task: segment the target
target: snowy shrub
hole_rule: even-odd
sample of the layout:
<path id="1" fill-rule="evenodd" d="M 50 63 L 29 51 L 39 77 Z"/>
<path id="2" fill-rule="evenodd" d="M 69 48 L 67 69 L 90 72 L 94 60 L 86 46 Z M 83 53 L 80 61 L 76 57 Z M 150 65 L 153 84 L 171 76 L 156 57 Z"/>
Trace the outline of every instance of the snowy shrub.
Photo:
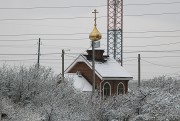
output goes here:
<path id="1" fill-rule="evenodd" d="M 141 83 L 141 88 L 137 88 L 136 83 L 130 83 L 129 87 L 131 91 L 127 94 L 123 95 L 119 95 L 107 98 L 104 101 L 97 92 L 95 94 L 84 92 L 79 91 L 74 88 L 72 83 L 66 80 L 63 82 L 59 81 L 59 76 L 53 74 L 52 70 L 49 68 L 41 67 L 38 69 L 34 66 L 27 68 L 22 66 L 20 67 L 15 67 L 11 68 L 4 64 L 0 69 L 0 113 L 4 113 L 7 114 L 9 121 L 180 121 L 180 79 L 178 78 L 167 77 L 163 76 L 148 80 Z"/>

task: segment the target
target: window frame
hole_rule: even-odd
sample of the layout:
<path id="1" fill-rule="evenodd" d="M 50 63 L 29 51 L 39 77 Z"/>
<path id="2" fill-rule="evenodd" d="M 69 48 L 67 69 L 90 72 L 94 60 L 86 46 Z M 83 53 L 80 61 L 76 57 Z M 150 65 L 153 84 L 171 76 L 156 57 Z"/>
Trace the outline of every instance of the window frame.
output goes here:
<path id="1" fill-rule="evenodd" d="M 120 95 L 119 90 L 119 85 L 122 85 L 123 87 L 123 93 L 121 94 L 125 94 L 125 88 L 124 83 L 120 82 L 117 86 L 117 95 Z"/>
<path id="2" fill-rule="evenodd" d="M 105 82 L 103 85 L 103 99 L 105 97 L 104 92 L 104 88 L 107 83 L 109 86 L 110 91 L 109 92 L 110 94 L 105 96 L 111 96 L 111 85 L 109 82 Z"/>

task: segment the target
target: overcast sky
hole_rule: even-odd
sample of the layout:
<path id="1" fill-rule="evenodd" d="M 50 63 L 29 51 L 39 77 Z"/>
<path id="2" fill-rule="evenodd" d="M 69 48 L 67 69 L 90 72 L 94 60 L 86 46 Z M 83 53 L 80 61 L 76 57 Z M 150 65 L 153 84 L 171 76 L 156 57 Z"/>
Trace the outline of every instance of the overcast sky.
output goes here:
<path id="1" fill-rule="evenodd" d="M 97 23 L 99 31 L 102 33 L 103 37 L 101 41 L 102 47 L 105 48 L 107 41 L 107 20 L 105 16 L 107 16 L 107 0 L 30 0 L 0 0 L 0 55 L 1 65 L 4 63 L 12 65 L 30 65 L 37 62 L 37 55 L 7 55 L 10 54 L 37 54 L 37 46 L 38 38 L 41 38 L 41 65 L 52 67 L 56 73 L 61 73 L 61 55 L 59 54 L 52 55 L 51 53 L 61 53 L 61 49 L 70 50 L 65 53 L 79 53 L 85 51 L 90 45 L 90 41 L 88 38 L 89 34 L 92 30 L 93 26 L 93 16 L 92 12 L 95 8 L 99 11 Z M 172 75 L 174 76 L 180 72 L 180 22 L 180 1 L 176 0 L 124 0 L 124 67 L 132 74 L 135 79 L 137 79 L 137 56 L 139 52 L 142 58 L 141 69 L 143 79 L 151 78 L 160 75 Z M 66 67 L 70 64 L 77 55 L 75 54 L 66 54 Z M 44 60 L 46 59 L 56 59 L 54 60 Z M 98 6 L 96 7 L 87 7 L 89 6 Z M 150 51 L 157 51 L 155 52 L 148 52 Z M 44 54 L 51 54 L 49 55 L 42 55 Z M 16 61 L 21 60 L 23 61 Z"/>

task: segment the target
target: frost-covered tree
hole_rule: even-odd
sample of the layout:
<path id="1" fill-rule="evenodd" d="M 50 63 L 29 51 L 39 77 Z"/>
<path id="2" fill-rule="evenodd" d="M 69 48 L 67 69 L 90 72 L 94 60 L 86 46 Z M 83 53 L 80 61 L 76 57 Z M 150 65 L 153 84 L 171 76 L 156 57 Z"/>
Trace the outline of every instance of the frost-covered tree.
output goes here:
<path id="1" fill-rule="evenodd" d="M 74 88 L 72 83 L 68 81 L 60 82 L 59 80 L 59 76 L 53 74 L 52 70 L 50 68 L 40 67 L 38 70 L 35 65 L 27 68 L 22 66 L 10 68 L 9 66 L 5 65 L 0 68 L 0 113 L 4 113 L 8 115 L 8 119 L 11 121 L 70 121 L 139 121 L 180 121 L 180 78 L 165 77 L 165 76 L 155 78 L 141 83 L 141 88 L 136 88 L 135 84 L 129 86 L 131 91 L 125 95 L 119 95 L 103 99 L 100 96 L 97 92 L 94 94 L 86 92 L 82 92 Z"/>

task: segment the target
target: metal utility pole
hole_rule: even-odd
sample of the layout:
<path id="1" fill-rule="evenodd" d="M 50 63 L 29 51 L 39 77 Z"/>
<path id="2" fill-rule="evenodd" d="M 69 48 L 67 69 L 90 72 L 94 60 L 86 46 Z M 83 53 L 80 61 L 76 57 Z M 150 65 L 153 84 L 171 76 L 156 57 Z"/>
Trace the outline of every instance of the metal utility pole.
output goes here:
<path id="1" fill-rule="evenodd" d="M 121 62 L 121 66 L 123 66 L 123 0 L 107 0 L 107 54 L 115 59 L 120 61 Z"/>
<path id="2" fill-rule="evenodd" d="M 62 82 L 64 82 L 64 53 L 65 53 L 63 48 L 62 51 Z"/>
<path id="3" fill-rule="evenodd" d="M 94 13 L 95 16 L 94 21 L 95 22 L 94 25 L 93 31 L 90 33 L 89 38 L 92 42 L 92 74 L 93 72 L 92 77 L 92 84 L 93 82 L 92 90 L 93 94 L 95 91 L 95 56 L 94 58 L 95 54 L 94 45 L 95 41 L 97 41 L 101 39 L 102 37 L 101 33 L 98 31 L 97 27 L 96 18 L 97 20 L 96 15 L 98 13 L 96 9 L 95 8 L 94 12 L 91 13 Z"/>
<path id="4" fill-rule="evenodd" d="M 140 63 L 141 59 L 140 54 L 138 54 L 138 86 L 140 89 L 140 82 L 141 70 L 140 66 L 141 62 Z"/>
<path id="5" fill-rule="evenodd" d="M 95 55 L 94 45 L 94 41 L 92 41 L 92 64 L 93 76 L 92 74 L 93 78 L 93 85 L 92 90 L 94 94 L 95 91 L 95 59 L 94 55 Z"/>
<path id="6" fill-rule="evenodd" d="M 38 70 L 39 69 L 40 61 L 40 41 L 41 41 L 39 37 L 38 48 L 38 55 L 37 66 Z"/>

